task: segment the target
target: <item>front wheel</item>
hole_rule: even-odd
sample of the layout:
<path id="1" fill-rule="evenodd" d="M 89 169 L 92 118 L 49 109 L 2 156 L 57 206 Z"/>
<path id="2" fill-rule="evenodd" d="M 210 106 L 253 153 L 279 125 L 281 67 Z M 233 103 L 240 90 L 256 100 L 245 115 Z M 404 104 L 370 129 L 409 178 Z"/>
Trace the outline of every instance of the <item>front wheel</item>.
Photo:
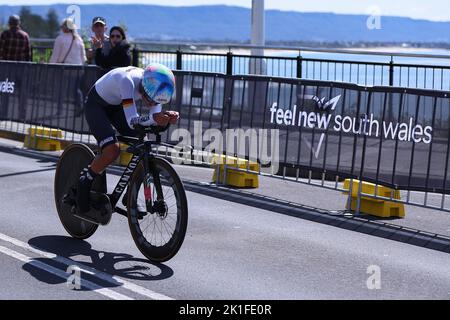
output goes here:
<path id="1" fill-rule="evenodd" d="M 128 196 L 128 220 L 131 233 L 136 245 L 143 255 L 151 261 L 158 262 L 164 262 L 170 260 L 178 251 L 183 243 L 187 227 L 188 217 L 188 211 L 187 200 L 184 187 L 177 173 L 167 161 L 157 157 L 151 160 L 154 164 L 154 170 L 159 176 L 164 197 L 163 210 L 159 212 L 152 213 L 147 211 L 144 183 L 144 179 L 147 179 L 147 184 L 150 188 L 146 192 L 151 194 L 151 198 L 154 202 L 157 198 L 153 175 L 150 173 L 146 175 L 144 168 L 143 161 L 141 161 L 136 169 L 130 182 Z"/>

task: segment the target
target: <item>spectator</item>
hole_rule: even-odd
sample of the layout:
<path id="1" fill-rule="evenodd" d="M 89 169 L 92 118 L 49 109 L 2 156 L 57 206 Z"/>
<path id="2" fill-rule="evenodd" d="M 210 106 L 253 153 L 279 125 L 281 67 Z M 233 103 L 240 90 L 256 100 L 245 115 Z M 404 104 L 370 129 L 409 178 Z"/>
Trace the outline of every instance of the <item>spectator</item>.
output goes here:
<path id="1" fill-rule="evenodd" d="M 56 38 L 54 46 L 52 55 L 50 59 L 50 63 L 74 64 L 81 65 L 86 62 L 86 56 L 85 49 L 83 41 L 76 31 L 76 25 L 74 24 L 72 19 L 68 18 L 62 22 L 61 29 L 62 33 Z"/>
<path id="2" fill-rule="evenodd" d="M 94 41 L 94 47 L 96 48 L 95 57 L 95 63 L 104 69 L 113 69 L 119 67 L 123 67 L 130 66 L 131 62 L 130 46 L 126 40 L 126 36 L 123 28 L 118 26 L 114 26 L 110 31 L 110 35 L 109 37 L 111 49 L 110 49 L 108 54 L 106 54 L 102 51 L 102 47 L 103 43 L 100 41 Z"/>
<path id="3" fill-rule="evenodd" d="M 0 60 L 23 61 L 31 61 L 31 50 L 29 38 L 28 34 L 20 28 L 20 17 L 16 15 L 13 15 L 9 17 L 8 25 L 9 23 L 9 30 L 5 30 L 0 37 Z"/>
<path id="4" fill-rule="evenodd" d="M 91 43 L 92 47 L 88 52 L 88 59 L 89 63 L 94 63 L 95 57 L 95 53 L 94 42 L 101 41 L 103 44 L 102 51 L 104 55 L 108 54 L 111 48 L 108 36 L 105 34 L 108 29 L 106 25 L 106 19 L 102 17 L 95 17 L 92 21 L 92 25 L 91 29 L 94 34 L 91 39 Z"/>

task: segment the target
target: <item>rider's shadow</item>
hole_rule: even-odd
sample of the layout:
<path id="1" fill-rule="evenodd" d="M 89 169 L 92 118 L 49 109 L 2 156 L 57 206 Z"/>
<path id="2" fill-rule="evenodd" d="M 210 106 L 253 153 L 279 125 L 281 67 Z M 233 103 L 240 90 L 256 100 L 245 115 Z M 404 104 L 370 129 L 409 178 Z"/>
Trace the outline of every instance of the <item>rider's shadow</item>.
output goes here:
<path id="1" fill-rule="evenodd" d="M 51 268 L 57 268 L 65 273 L 71 262 L 62 258 L 70 259 L 85 266 L 89 267 L 107 274 L 106 281 L 95 276 L 95 270 L 93 276 L 85 275 L 90 279 L 85 279 L 107 287 L 115 287 L 123 285 L 112 278 L 112 276 L 117 276 L 126 279 L 145 281 L 160 280 L 168 278 L 173 275 L 173 270 L 167 265 L 156 263 L 152 263 L 145 259 L 137 258 L 128 254 L 100 251 L 94 250 L 88 242 L 63 236 L 40 236 L 29 240 L 29 245 L 37 249 L 57 255 L 60 258 L 37 258 L 32 260 L 43 263 Z M 68 279 L 63 279 L 51 273 L 35 267 L 32 263 L 26 263 L 22 268 L 40 281 L 51 284 L 57 284 L 66 283 Z M 66 276 L 69 278 L 71 272 Z M 101 277 L 105 278 L 104 273 Z"/>

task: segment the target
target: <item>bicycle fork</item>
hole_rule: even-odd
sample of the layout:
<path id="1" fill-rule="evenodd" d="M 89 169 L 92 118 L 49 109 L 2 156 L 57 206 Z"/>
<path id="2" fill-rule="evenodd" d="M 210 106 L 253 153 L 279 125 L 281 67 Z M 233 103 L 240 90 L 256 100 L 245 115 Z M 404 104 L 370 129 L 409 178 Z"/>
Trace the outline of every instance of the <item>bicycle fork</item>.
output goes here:
<path id="1" fill-rule="evenodd" d="M 144 193 L 147 211 L 152 213 L 157 213 L 160 217 L 164 218 L 167 214 L 167 210 L 163 192 L 160 178 L 159 173 L 156 169 L 155 164 L 148 152 L 146 152 L 144 158 L 144 170 L 145 174 L 144 185 Z M 149 174 L 151 174 L 153 179 L 153 185 L 156 191 L 156 199 L 153 199 L 153 195 L 151 185 L 149 182 L 148 177 Z"/>

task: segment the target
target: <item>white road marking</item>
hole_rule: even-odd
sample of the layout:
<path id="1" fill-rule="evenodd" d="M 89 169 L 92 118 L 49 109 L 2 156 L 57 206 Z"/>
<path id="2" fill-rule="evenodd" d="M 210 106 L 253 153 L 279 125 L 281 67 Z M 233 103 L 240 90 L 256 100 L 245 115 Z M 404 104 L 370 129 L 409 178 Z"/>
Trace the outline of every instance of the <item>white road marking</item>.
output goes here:
<path id="1" fill-rule="evenodd" d="M 39 248 L 35 248 L 19 240 L 0 233 L 0 240 L 7 242 L 31 252 L 38 254 L 43 257 L 51 259 L 67 266 L 74 265 L 78 266 L 81 271 L 94 276 L 102 280 L 141 295 L 154 300 L 174 300 L 174 299 L 159 293 L 153 291 L 125 280 L 117 276 L 111 275 L 70 259 L 55 254 L 40 250 Z"/>
<path id="2" fill-rule="evenodd" d="M 66 281 L 69 277 L 71 275 L 59 269 L 27 256 L 6 247 L 0 246 L 0 252 L 11 257 L 33 266 L 44 271 L 52 274 Z M 118 300 L 135 300 L 132 298 L 121 294 L 109 289 L 104 288 L 92 282 L 82 279 L 81 280 L 81 286 L 89 289 L 95 292 L 105 296 L 111 299 Z"/>

